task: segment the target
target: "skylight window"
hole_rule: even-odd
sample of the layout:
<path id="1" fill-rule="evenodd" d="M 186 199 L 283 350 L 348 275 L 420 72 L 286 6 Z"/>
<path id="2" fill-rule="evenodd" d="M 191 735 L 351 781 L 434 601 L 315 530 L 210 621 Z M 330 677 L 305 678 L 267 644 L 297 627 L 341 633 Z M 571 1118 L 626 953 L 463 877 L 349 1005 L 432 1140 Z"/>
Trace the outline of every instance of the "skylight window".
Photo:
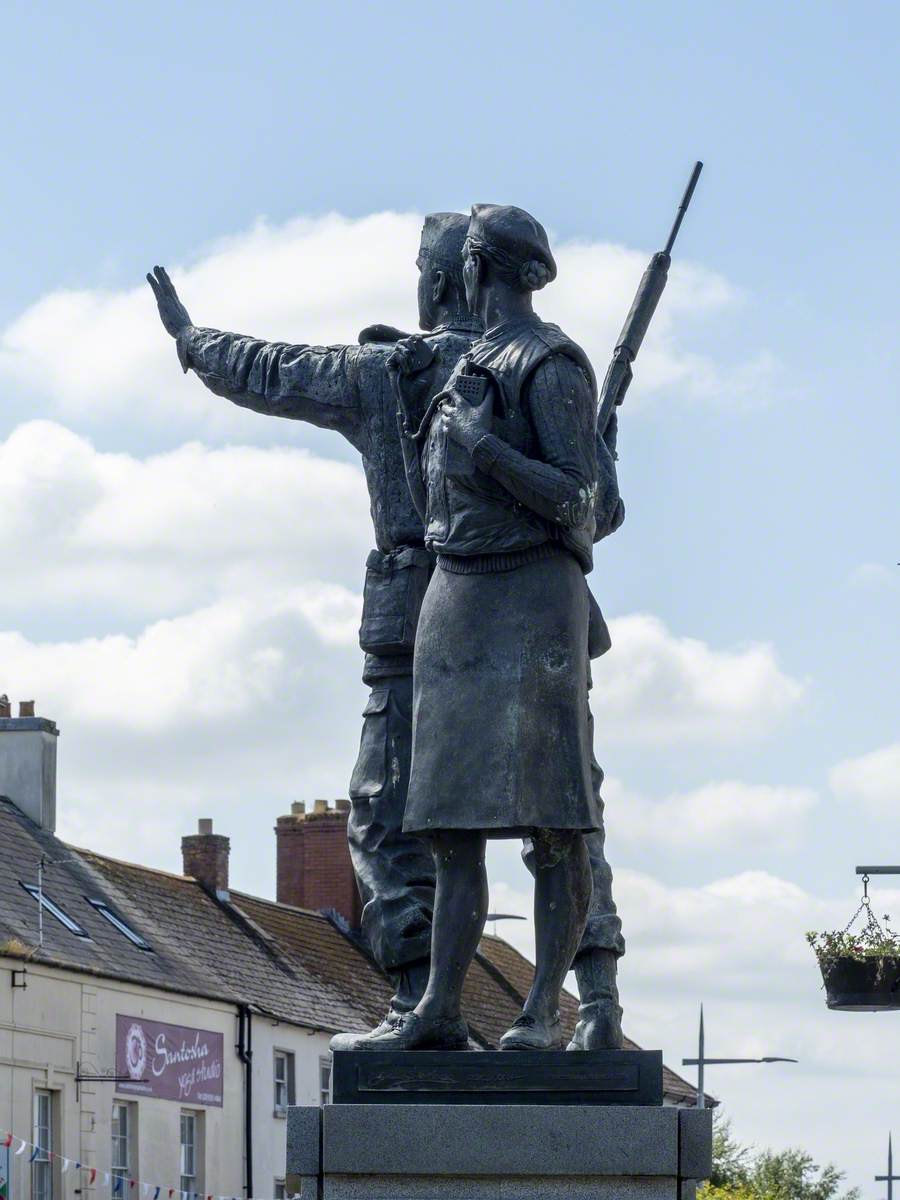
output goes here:
<path id="1" fill-rule="evenodd" d="M 20 886 L 40 903 L 43 909 L 55 917 L 65 928 L 78 937 L 90 940 L 88 932 L 47 896 L 46 892 L 40 893 L 37 887 L 20 881 Z"/>
<path id="2" fill-rule="evenodd" d="M 145 939 L 128 926 L 123 920 L 114 913 L 104 901 L 88 898 L 88 902 L 131 942 L 141 950 L 151 951 L 152 947 L 147 943 Z"/>

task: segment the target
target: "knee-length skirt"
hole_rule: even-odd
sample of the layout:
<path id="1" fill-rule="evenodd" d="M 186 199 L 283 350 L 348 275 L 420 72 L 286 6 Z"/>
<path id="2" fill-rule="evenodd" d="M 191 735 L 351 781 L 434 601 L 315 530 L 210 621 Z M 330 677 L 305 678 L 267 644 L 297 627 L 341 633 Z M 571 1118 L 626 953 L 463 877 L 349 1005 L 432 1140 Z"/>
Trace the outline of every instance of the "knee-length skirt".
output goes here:
<path id="1" fill-rule="evenodd" d="M 492 837 L 519 836 L 535 829 L 593 830 L 603 823 L 591 784 L 591 743 L 588 698 L 588 589 L 579 564 L 562 548 L 557 554 L 509 570 L 461 574 L 437 566 L 426 594 L 417 631 L 414 666 L 413 755 L 404 830 L 420 833 L 448 830 L 484 830 Z"/>

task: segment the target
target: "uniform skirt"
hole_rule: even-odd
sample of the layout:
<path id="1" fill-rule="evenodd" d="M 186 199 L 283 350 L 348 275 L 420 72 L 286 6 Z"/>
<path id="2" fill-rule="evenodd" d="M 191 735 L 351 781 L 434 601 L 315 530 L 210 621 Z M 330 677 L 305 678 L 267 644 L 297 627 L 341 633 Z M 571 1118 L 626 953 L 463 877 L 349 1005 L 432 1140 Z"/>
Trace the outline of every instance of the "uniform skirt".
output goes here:
<path id="1" fill-rule="evenodd" d="M 439 565 L 429 584 L 418 625 L 414 662 L 413 757 L 404 829 L 417 834 L 445 830 L 483 830 L 493 837 L 520 836 L 536 829 L 594 830 L 603 823 L 591 786 L 591 745 L 588 699 L 588 590 L 583 574 L 574 557 L 563 550 L 512 569 L 460 574 Z"/>

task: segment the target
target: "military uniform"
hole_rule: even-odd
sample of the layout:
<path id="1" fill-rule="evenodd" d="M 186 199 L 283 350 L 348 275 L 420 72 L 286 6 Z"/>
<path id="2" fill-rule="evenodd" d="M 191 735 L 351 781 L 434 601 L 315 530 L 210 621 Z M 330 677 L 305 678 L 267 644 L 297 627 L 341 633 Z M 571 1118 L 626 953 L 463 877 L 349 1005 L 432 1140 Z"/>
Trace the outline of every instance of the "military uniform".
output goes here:
<path id="1" fill-rule="evenodd" d="M 212 391 L 257 412 L 305 421 L 341 433 L 361 454 L 370 497 L 376 545 L 367 561 L 360 643 L 365 653 L 364 681 L 372 688 L 364 710 L 360 751 L 350 784 L 349 846 L 363 901 L 363 930 L 380 965 L 394 975 L 408 964 L 428 959 L 434 891 L 434 864 L 427 842 L 402 830 L 411 758 L 412 657 L 418 614 L 432 568 L 432 556 L 424 547 L 423 528 L 408 491 L 397 424 L 397 402 L 387 365 L 393 343 L 324 347 L 275 343 L 205 328 L 189 327 L 176 340 L 182 368 L 193 370 Z M 422 335 L 434 358 L 421 374 L 423 397 L 438 392 L 479 331 L 476 324 L 463 322 Z"/>

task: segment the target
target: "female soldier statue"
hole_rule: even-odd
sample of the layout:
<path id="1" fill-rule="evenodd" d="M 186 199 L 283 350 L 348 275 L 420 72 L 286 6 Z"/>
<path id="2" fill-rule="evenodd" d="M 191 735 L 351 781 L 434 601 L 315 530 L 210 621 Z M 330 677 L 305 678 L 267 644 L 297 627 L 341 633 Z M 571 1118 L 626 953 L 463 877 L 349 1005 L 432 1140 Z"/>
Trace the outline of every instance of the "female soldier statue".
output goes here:
<path id="1" fill-rule="evenodd" d="M 583 835 L 602 828 L 602 805 L 592 785 L 591 721 L 588 702 L 590 598 L 584 576 L 591 568 L 597 506 L 607 502 L 598 465 L 595 380 L 585 353 L 557 327 L 542 322 L 532 309 L 532 295 L 557 275 L 544 227 L 519 207 L 474 205 L 463 255 L 467 303 L 486 329 L 429 406 L 418 431 L 408 430 L 407 457 L 412 489 L 426 523 L 426 543 L 438 559 L 424 602 L 415 645 L 413 758 L 404 829 L 431 839 L 437 875 L 429 983 L 421 1002 L 390 1031 L 367 1040 L 365 1049 L 465 1048 L 468 1032 L 459 1007 L 464 978 L 483 931 L 488 901 L 485 853 L 486 838 L 527 837 L 534 846 L 536 953 L 535 979 L 521 1015 L 499 1043 L 503 1049 L 554 1049 L 563 1046 L 557 999 L 584 930 L 591 893 L 591 873 Z"/>

